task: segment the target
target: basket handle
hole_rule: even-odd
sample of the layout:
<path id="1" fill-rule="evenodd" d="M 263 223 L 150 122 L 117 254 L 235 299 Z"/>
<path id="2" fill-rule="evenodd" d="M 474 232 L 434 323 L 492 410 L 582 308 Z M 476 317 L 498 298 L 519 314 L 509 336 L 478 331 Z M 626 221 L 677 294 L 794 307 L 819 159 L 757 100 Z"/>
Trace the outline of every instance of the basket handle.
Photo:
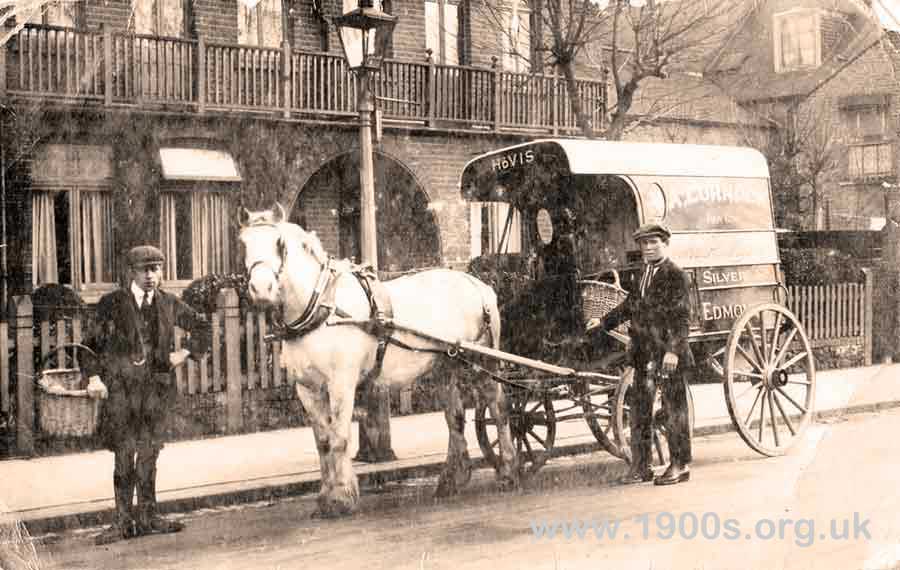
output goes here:
<path id="1" fill-rule="evenodd" d="M 597 280 L 604 275 L 611 274 L 613 278 L 613 285 L 619 289 L 622 289 L 619 273 L 616 269 L 609 269 L 603 271 L 583 276 L 583 279 L 588 280 Z"/>
<path id="2" fill-rule="evenodd" d="M 50 360 L 56 356 L 60 350 L 66 351 L 68 349 L 74 349 L 83 350 L 90 354 L 95 359 L 97 356 L 96 352 L 89 347 L 80 343 L 65 343 L 55 347 L 42 357 L 38 371 L 38 372 L 42 371 Z"/>

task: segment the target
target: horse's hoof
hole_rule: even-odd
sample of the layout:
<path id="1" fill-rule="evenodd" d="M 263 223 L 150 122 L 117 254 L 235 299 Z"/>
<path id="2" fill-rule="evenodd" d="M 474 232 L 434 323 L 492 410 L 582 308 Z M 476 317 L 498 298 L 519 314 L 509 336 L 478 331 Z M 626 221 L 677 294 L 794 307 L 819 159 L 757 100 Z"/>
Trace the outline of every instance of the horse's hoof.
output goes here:
<path id="1" fill-rule="evenodd" d="M 317 509 L 312 513 L 311 517 L 317 519 L 334 519 L 353 515 L 356 511 L 358 505 L 354 502 L 338 501 L 319 498 Z"/>
<path id="2" fill-rule="evenodd" d="M 501 477 L 497 479 L 497 487 L 500 492 L 510 492 L 518 490 L 520 487 L 520 479 L 513 477 Z"/>

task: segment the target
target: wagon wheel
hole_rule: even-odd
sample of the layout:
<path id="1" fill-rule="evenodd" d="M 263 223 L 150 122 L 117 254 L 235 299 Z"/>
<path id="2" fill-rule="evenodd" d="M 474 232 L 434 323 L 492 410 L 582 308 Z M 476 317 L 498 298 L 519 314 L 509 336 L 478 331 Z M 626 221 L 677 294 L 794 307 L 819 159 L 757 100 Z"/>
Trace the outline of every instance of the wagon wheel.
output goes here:
<path id="1" fill-rule="evenodd" d="M 632 458 L 630 443 L 631 439 L 630 428 L 630 413 L 629 394 L 634 381 L 634 371 L 633 367 L 628 367 L 623 374 L 615 395 L 615 413 L 613 426 L 614 430 L 615 442 L 618 448 L 616 455 L 630 463 Z M 651 466 L 662 466 L 667 465 L 669 461 L 668 442 L 666 434 L 665 422 L 662 413 L 661 392 L 657 389 L 653 407 L 654 422 L 653 441 L 651 460 Z M 688 403 L 688 412 L 690 432 L 692 437 L 695 419 L 694 404 L 691 391 L 688 387 L 686 394 Z"/>
<path id="2" fill-rule="evenodd" d="M 602 448 L 615 456 L 622 458 L 620 446 L 615 443 L 615 437 L 616 392 L 619 384 L 586 378 L 580 386 L 576 402 L 581 404 L 586 422 L 592 433 Z M 621 356 L 610 362 L 604 368 L 604 373 L 621 376 L 625 369 L 622 363 L 625 356 L 623 352 Z"/>
<path id="3" fill-rule="evenodd" d="M 526 473 L 532 474 L 538 471 L 549 458 L 549 454 L 553 447 L 556 433 L 556 417 L 551 396 L 546 390 L 513 388 L 505 390 L 508 403 L 510 428 L 513 441 L 521 466 Z M 496 422 L 485 405 L 479 405 L 475 411 L 475 427 L 479 446 L 485 458 L 497 469 L 498 463 L 499 441 L 497 437 Z"/>
<path id="4" fill-rule="evenodd" d="M 763 455 L 774 456 L 785 453 L 807 426 L 813 414 L 815 379 L 815 362 L 807 335 L 794 314 L 783 306 L 771 302 L 750 308 L 734 324 L 725 350 L 724 391 L 729 413 L 742 439 L 752 448 Z"/>

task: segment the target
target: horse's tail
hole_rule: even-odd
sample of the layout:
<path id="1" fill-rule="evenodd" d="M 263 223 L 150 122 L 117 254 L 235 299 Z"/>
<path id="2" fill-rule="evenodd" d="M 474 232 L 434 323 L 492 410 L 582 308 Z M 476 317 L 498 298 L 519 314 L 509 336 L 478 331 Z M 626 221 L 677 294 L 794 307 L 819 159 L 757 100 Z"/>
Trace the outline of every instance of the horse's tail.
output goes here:
<path id="1" fill-rule="evenodd" d="M 492 287 L 475 277 L 467 273 L 463 274 L 473 283 L 480 294 L 482 303 L 483 319 L 483 323 L 481 331 L 476 339 L 476 342 L 484 338 L 485 334 L 489 335 L 488 344 L 491 348 L 500 349 L 501 330 L 502 326 L 497 297 L 496 293 Z"/>

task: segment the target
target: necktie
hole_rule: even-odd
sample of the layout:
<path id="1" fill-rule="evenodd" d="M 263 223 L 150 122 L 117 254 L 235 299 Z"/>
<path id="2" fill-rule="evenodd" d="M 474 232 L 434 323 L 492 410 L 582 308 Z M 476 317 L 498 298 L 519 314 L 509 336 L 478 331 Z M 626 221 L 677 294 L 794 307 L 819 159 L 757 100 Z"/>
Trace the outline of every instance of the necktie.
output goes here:
<path id="1" fill-rule="evenodd" d="M 651 280 L 656 270 L 657 266 L 652 264 L 647 264 L 641 281 L 641 287 L 640 289 L 641 297 L 645 296 L 647 288 L 648 288 Z"/>

